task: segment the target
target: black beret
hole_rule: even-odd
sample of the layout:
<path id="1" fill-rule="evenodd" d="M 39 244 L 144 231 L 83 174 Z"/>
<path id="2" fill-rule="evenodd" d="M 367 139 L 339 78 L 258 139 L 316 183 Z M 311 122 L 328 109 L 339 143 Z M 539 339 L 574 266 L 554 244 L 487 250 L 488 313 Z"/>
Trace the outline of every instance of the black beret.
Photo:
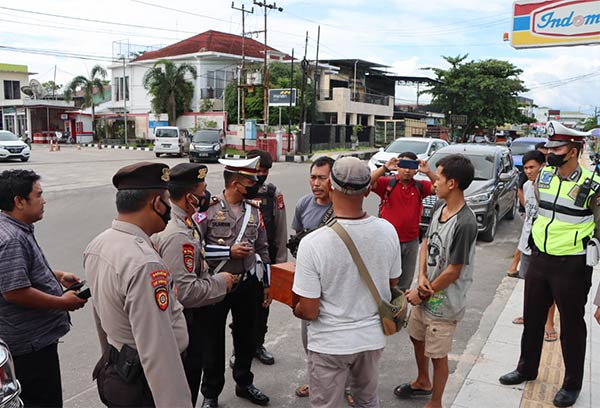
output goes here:
<path id="1" fill-rule="evenodd" d="M 117 171 L 113 177 L 112 181 L 114 186 L 119 190 L 138 189 L 167 189 L 169 178 L 169 166 L 163 163 L 144 162 L 141 162 L 126 166 Z"/>
<path id="2" fill-rule="evenodd" d="M 182 163 L 173 167 L 170 171 L 170 184 L 194 184 L 204 182 L 208 170 L 207 166 L 201 164 L 187 163 Z"/>

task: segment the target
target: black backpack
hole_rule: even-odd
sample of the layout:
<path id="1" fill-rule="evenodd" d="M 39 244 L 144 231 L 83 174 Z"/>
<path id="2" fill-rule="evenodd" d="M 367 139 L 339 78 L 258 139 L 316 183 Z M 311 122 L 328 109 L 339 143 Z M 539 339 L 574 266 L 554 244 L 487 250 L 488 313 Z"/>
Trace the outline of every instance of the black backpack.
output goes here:
<path id="1" fill-rule="evenodd" d="M 389 180 L 385 190 L 384 195 L 380 203 L 379 208 L 379 217 L 381 217 L 382 212 L 384 205 L 388 205 L 391 193 L 397 184 L 398 181 L 396 176 L 392 176 Z M 413 180 L 415 181 L 415 185 L 419 193 L 419 200 L 421 201 L 423 198 L 423 187 L 422 183 L 418 180 Z"/>

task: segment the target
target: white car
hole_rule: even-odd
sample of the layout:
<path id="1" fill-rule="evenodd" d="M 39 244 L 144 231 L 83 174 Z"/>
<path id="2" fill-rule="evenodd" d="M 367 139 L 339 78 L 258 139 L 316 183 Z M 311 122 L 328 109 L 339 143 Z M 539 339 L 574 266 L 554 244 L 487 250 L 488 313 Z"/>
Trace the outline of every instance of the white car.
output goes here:
<path id="1" fill-rule="evenodd" d="M 379 152 L 372 156 L 368 164 L 371 171 L 375 170 L 385 164 L 390 158 L 395 157 L 404 152 L 412 152 L 416 154 L 418 159 L 425 160 L 436 151 L 449 144 L 445 141 L 440 139 L 415 137 L 401 137 L 394 141 L 384 149 L 380 148 Z"/>
<path id="2" fill-rule="evenodd" d="M 0 408 L 23 408 L 23 403 L 19 396 L 22 388 L 16 378 L 13 360 L 7 345 L 1 338 L 0 341 Z"/>
<path id="3" fill-rule="evenodd" d="M 0 159 L 10 159 L 17 158 L 24 162 L 28 161 L 30 156 L 30 150 L 29 146 L 25 143 L 17 136 L 13 133 L 9 131 L 4 130 L 0 130 Z"/>

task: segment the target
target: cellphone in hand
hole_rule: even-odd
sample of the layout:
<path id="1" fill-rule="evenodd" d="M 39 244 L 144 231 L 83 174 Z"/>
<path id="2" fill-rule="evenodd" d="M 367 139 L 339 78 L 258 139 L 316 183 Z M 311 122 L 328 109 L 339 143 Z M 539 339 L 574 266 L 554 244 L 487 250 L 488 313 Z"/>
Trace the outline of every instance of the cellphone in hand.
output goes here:
<path id="1" fill-rule="evenodd" d="M 400 159 L 397 166 L 399 168 L 414 169 L 418 169 L 419 163 L 419 161 L 417 160 Z"/>
<path id="2" fill-rule="evenodd" d="M 91 297 L 91 292 L 89 288 L 86 288 L 75 295 L 82 299 L 87 299 Z"/>
<path id="3" fill-rule="evenodd" d="M 73 291 L 77 291 L 81 289 L 86 283 L 86 281 L 85 280 L 81 280 L 83 281 L 74 284 L 64 290 L 64 294 L 65 293 L 72 290 Z"/>

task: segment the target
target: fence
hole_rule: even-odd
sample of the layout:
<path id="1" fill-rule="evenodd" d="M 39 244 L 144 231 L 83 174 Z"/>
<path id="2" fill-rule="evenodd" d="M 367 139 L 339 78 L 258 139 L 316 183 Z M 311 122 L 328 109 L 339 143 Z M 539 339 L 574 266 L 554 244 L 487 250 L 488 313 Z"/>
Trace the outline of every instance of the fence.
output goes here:
<path id="1" fill-rule="evenodd" d="M 352 139 L 354 127 L 349 125 L 313 124 L 307 126 L 304 136 L 300 141 L 299 149 L 303 152 L 311 151 L 311 145 L 313 150 L 323 150 L 339 148 L 346 148 L 350 149 L 352 146 Z M 374 138 L 374 127 L 370 126 L 365 126 L 361 129 L 357 129 L 356 135 L 358 140 L 358 145 L 369 146 L 373 146 Z"/>

